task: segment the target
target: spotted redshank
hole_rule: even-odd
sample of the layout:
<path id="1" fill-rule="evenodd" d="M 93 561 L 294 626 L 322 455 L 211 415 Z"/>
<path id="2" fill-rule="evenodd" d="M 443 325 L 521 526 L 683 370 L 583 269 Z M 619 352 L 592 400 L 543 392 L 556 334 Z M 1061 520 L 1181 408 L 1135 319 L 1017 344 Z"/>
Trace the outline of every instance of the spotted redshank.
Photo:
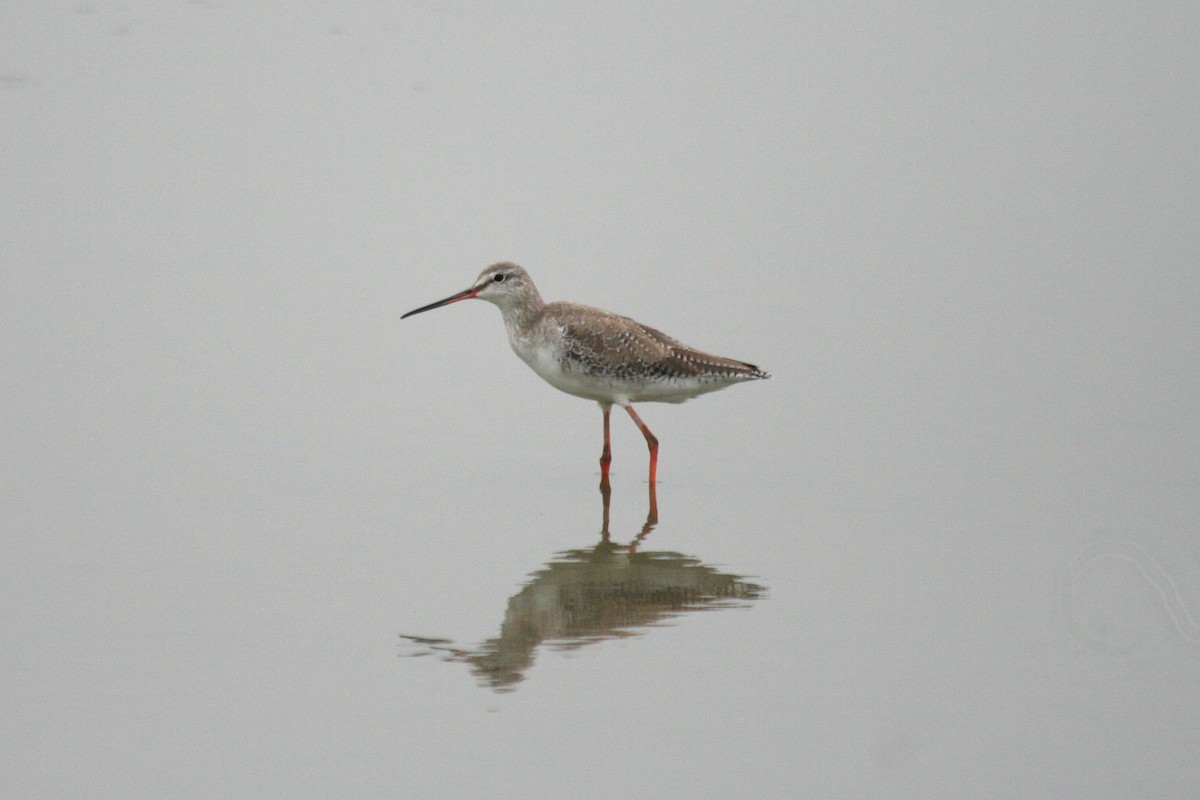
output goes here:
<path id="1" fill-rule="evenodd" d="M 545 303 L 527 272 L 515 263 L 503 262 L 486 267 L 468 289 L 404 314 L 401 319 L 455 302 L 476 298 L 496 304 L 502 313 L 511 349 L 535 372 L 554 387 L 569 394 L 596 401 L 603 411 L 604 443 L 600 464 L 602 489 L 607 487 L 611 460 L 610 414 L 613 403 L 625 409 L 644 435 L 649 449 L 649 484 L 656 484 L 658 441 L 633 408 L 633 402 L 661 402 L 676 403 L 741 382 L 770 377 L 768 373 L 751 364 L 701 352 L 632 319 L 606 311 L 569 302 Z"/>

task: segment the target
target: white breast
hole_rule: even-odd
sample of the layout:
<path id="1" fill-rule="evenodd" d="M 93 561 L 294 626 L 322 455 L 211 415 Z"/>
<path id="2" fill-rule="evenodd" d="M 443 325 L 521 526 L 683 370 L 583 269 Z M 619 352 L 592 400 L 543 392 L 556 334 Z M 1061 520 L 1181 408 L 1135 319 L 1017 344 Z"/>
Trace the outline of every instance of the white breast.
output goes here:
<path id="1" fill-rule="evenodd" d="M 562 367 L 563 359 L 560 330 L 555 331 L 559 336 L 537 336 L 521 337 L 509 329 L 509 342 L 513 351 L 540 377 L 559 390 L 572 395 L 603 402 L 622 402 L 622 398 L 616 397 L 611 386 L 593 376 L 577 372 L 564 371 Z"/>

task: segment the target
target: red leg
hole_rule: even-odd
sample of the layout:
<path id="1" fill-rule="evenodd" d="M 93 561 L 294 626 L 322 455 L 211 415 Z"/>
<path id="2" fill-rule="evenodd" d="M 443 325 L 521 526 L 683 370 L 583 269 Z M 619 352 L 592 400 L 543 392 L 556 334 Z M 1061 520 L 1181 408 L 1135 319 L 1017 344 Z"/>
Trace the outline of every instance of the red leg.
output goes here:
<path id="1" fill-rule="evenodd" d="M 659 444 L 657 439 L 637 414 L 631 406 L 625 406 L 626 410 L 642 432 L 648 444 L 650 456 L 649 473 L 649 484 L 656 484 L 656 477 L 658 446 Z"/>
<path id="2" fill-rule="evenodd" d="M 604 436 L 604 443 L 601 458 L 600 456 L 601 479 L 601 489 L 609 485 L 609 470 L 611 462 L 610 429 L 610 419 L 611 405 L 602 404 Z"/>

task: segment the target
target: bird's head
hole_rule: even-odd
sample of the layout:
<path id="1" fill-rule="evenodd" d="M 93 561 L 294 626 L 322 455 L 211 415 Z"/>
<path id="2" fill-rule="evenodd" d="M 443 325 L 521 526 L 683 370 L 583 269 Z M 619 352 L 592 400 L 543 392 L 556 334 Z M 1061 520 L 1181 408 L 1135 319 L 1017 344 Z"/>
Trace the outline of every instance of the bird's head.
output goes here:
<path id="1" fill-rule="evenodd" d="M 493 303 L 504 311 L 524 305 L 541 306 L 541 298 L 527 272 L 520 266 L 510 262 L 500 262 L 487 267 L 482 271 L 471 287 L 441 300 L 403 314 L 402 319 L 426 311 L 463 300 L 477 298 Z"/>

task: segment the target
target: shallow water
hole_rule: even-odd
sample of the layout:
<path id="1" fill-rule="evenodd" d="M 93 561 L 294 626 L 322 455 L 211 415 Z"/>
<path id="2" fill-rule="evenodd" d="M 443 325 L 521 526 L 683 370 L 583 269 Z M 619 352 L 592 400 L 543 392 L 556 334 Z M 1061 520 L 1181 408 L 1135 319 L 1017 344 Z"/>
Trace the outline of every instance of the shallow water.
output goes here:
<path id="1" fill-rule="evenodd" d="M 481 684 L 499 691 L 513 690 L 523 679 L 540 647 L 565 653 L 610 639 L 639 635 L 689 612 L 745 606 L 765 593 L 763 587 L 702 563 L 699 559 L 674 552 L 649 550 L 642 544 L 657 523 L 657 505 L 652 484 L 646 522 L 639 534 L 626 544 L 613 542 L 608 525 L 611 489 L 603 493 L 603 520 L 599 541 L 588 547 L 561 552 L 529 578 L 518 593 L 508 600 L 499 634 L 473 648 L 454 647 L 450 640 L 402 635 L 414 648 L 411 656 L 439 654 L 447 661 L 469 663 Z"/>
<path id="2" fill-rule="evenodd" d="M 65 10 L 32 5 L 0 27 L 4 207 L 3 528 L 0 790 L 12 797 L 646 796 L 1191 797 L 1200 785 L 1200 548 L 1196 183 L 1187 177 L 1197 137 L 1195 21 L 1161 9 L 1075 19 L 1024 10 L 923 19 L 886 10 L 700 7 L 684 20 L 661 11 L 368 3 L 351 12 L 258 11 L 217 4 L 95 4 Z M 509 352 L 495 308 L 466 302 L 400 322 L 399 313 L 463 288 L 486 262 L 522 261 L 548 299 L 572 299 L 631 315 L 697 347 L 760 364 L 775 376 L 682 404 L 638 407 L 662 443 L 656 497 L 647 494 L 645 442 L 632 423 L 613 417 L 612 499 L 599 493 L 600 409 L 550 389 Z"/>

